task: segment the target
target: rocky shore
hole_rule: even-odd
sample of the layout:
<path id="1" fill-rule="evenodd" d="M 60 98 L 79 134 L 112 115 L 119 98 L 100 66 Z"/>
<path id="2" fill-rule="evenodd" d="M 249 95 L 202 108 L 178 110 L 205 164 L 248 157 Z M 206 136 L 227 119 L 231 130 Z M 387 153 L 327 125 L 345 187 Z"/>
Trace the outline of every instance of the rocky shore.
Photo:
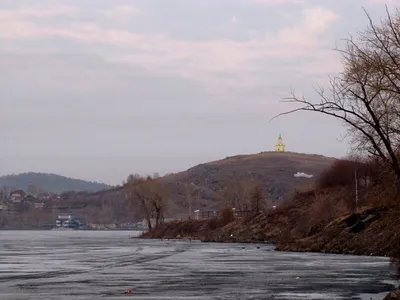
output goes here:
<path id="1" fill-rule="evenodd" d="M 207 242 L 228 242 L 243 243 L 262 242 L 275 244 L 277 250 L 288 251 L 334 253 L 341 254 L 387 256 L 392 257 L 397 253 L 400 246 L 400 211 L 396 209 L 386 207 L 366 208 L 355 213 L 336 218 L 326 224 L 315 225 L 308 228 L 300 228 L 302 221 L 300 215 L 297 220 L 290 217 L 290 212 L 279 211 L 256 215 L 252 218 L 240 219 L 220 227 L 216 219 L 200 220 L 177 221 L 161 225 L 152 231 L 144 234 L 142 238 L 179 239 L 195 239 Z"/>

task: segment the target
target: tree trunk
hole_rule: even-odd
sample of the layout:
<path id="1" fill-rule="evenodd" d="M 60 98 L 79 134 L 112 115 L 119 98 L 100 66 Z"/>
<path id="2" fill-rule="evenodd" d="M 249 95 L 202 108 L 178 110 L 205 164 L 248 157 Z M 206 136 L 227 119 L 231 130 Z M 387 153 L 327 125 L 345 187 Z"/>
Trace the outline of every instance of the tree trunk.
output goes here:
<path id="1" fill-rule="evenodd" d="M 152 230 L 151 218 L 149 214 L 148 215 L 147 213 L 146 218 L 148 225 L 148 227 L 149 231 L 153 231 Z"/>

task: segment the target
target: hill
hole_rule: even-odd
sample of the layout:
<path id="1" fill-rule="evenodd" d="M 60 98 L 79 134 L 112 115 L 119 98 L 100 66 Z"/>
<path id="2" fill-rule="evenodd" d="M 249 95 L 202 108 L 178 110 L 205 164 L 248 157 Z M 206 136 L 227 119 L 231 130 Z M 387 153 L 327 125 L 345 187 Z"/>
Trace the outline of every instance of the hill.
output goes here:
<path id="1" fill-rule="evenodd" d="M 173 197 L 177 211 L 181 211 L 185 208 L 184 212 L 187 212 L 187 190 L 184 188 L 191 184 L 196 191 L 192 205 L 193 209 L 218 209 L 221 203 L 221 198 L 225 188 L 230 184 L 242 181 L 258 181 L 262 186 L 271 204 L 278 204 L 289 198 L 290 194 L 297 188 L 307 185 L 313 184 L 316 177 L 323 171 L 329 167 L 335 159 L 317 155 L 288 152 L 263 152 L 258 154 L 244 155 L 239 155 L 212 162 L 201 164 L 182 172 L 165 176 L 164 179 L 172 185 Z M 295 177 L 295 173 L 305 173 L 313 176 L 312 178 L 302 177 Z"/>
<path id="2" fill-rule="evenodd" d="M 30 185 L 41 191 L 59 194 L 66 191 L 83 191 L 94 192 L 102 190 L 111 188 L 111 186 L 102 183 L 92 182 L 76 179 L 66 177 L 54 174 L 40 173 L 35 173 L 31 172 L 27 173 L 23 173 L 15 175 L 9 175 L 0 177 L 0 187 L 6 187 L 9 189 L 22 189 L 27 192 Z"/>
<path id="3" fill-rule="evenodd" d="M 268 199 L 269 203 L 273 205 L 281 203 L 290 198 L 292 193 L 297 189 L 312 185 L 317 177 L 332 164 L 335 159 L 318 155 L 287 152 L 282 153 L 274 152 L 263 152 L 258 154 L 240 155 L 198 165 L 181 172 L 167 175 L 159 179 L 170 185 L 172 204 L 167 213 L 173 217 L 187 217 L 189 206 L 188 199 L 190 193 L 192 201 L 192 211 L 199 209 L 203 211 L 218 210 L 225 199 L 231 197 L 226 193 L 227 189 L 234 189 L 239 183 L 244 182 L 256 181 L 260 183 Z M 98 201 L 104 201 L 105 197 L 110 201 L 113 199 L 117 201 L 124 197 L 122 187 L 107 191 L 85 195 L 79 199 L 80 203 L 94 203 Z M 297 173 L 313 174 L 312 178 L 293 176 Z"/>

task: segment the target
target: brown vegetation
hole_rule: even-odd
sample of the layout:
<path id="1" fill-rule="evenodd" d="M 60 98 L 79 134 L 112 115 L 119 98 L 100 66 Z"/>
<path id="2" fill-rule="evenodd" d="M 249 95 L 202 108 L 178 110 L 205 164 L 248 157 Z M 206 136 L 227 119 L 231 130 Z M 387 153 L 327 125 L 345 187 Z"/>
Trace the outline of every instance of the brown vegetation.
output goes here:
<path id="1" fill-rule="evenodd" d="M 336 160 L 329 169 L 325 170 L 318 178 L 317 186 L 320 188 L 329 188 L 339 186 L 347 186 L 355 183 L 355 178 L 357 178 L 358 182 L 361 186 L 367 187 L 376 181 L 378 177 L 380 169 L 380 165 L 376 162 L 371 160 L 367 161 L 363 161 L 360 159 L 344 159 L 342 160 Z"/>
<path id="2" fill-rule="evenodd" d="M 233 209 L 231 206 L 225 206 L 221 209 L 220 213 L 220 217 L 221 225 L 224 226 L 234 221 L 235 219 L 235 217 Z"/>
<path id="3" fill-rule="evenodd" d="M 142 237 L 147 238 L 174 239 L 203 239 L 207 238 L 212 235 L 213 232 L 235 221 L 235 217 L 234 212 L 231 206 L 224 206 L 221 210 L 219 216 L 208 219 L 202 220 L 197 220 L 175 221 L 168 223 L 159 224 L 154 230 L 143 234 Z"/>

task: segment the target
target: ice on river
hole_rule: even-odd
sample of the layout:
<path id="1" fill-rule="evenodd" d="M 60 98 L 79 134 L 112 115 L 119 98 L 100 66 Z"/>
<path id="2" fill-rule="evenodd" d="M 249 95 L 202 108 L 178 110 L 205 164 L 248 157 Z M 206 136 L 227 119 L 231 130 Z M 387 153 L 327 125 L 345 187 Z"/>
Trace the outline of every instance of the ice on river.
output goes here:
<path id="1" fill-rule="evenodd" d="M 30 300 L 39 299 L 47 300 L 82 299 L 196 299 L 200 300 L 217 299 L 353 299 L 382 299 L 386 292 L 394 288 L 394 271 L 386 258 L 300 253 L 277 252 L 269 245 L 203 243 L 195 241 L 170 241 L 131 239 L 132 232 L 122 231 L 0 231 L 0 299 Z M 124 290 L 132 290 L 132 294 L 125 295 Z"/>

